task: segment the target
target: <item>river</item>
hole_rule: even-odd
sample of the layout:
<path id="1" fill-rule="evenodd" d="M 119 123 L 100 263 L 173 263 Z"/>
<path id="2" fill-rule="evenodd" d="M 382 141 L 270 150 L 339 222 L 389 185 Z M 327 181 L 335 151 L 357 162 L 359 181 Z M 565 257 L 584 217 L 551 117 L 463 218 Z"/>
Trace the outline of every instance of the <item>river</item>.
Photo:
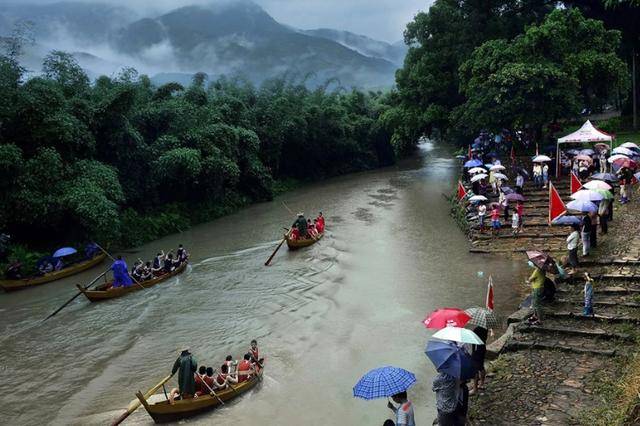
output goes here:
<path id="1" fill-rule="evenodd" d="M 467 307 L 484 303 L 487 275 L 494 275 L 497 313 L 508 314 L 517 303 L 518 285 L 512 277 L 523 274 L 524 262 L 468 254 L 468 241 L 448 215 L 448 203 L 441 194 L 453 192 L 458 168 L 445 152 L 425 142 L 415 156 L 389 168 L 345 176 L 310 185 L 220 219 L 162 239 L 124 254 L 129 264 L 138 257 L 149 259 L 157 249 L 167 250 L 182 242 L 191 252 L 191 267 L 185 274 L 147 290 L 99 304 L 90 304 L 83 296 L 43 325 L 40 321 L 74 294 L 74 283 L 87 282 L 109 265 L 105 264 L 71 278 L 16 293 L 0 294 L 0 391 L 3 395 L 0 416 L 1 424 L 104 424 L 121 413 L 138 389 L 145 391 L 168 373 L 182 345 L 188 344 L 201 364 L 218 366 L 228 353 L 238 357 L 245 352 L 252 338 L 256 338 L 267 361 L 263 383 L 244 397 L 218 410 L 187 421 L 191 424 L 263 425 L 380 425 L 391 413 L 384 400 L 366 401 L 352 398 L 352 387 L 367 370 L 384 365 L 400 366 L 416 373 L 418 381 L 408 392 L 415 405 L 418 424 L 431 424 L 436 409 L 430 381 L 435 372 L 423 351 L 430 333 L 421 323 L 426 313 L 443 306 Z M 322 209 L 327 219 L 327 236 L 317 244 L 296 253 L 282 248 L 270 267 L 263 266 L 283 230 L 293 219 L 282 204 L 313 214 Z M 151 419 L 141 407 L 125 424 L 152 424 Z"/>

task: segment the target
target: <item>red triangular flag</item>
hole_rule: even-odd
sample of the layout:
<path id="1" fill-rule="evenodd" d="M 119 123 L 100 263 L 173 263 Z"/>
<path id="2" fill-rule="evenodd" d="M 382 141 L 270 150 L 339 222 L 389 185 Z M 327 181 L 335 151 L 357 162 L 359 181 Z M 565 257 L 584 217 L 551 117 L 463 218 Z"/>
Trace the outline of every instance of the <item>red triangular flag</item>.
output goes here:
<path id="1" fill-rule="evenodd" d="M 572 195 L 576 192 L 582 188 L 582 184 L 579 179 L 572 170 L 570 177 L 570 190 Z"/>
<path id="2" fill-rule="evenodd" d="M 490 310 L 494 310 L 494 292 L 492 278 L 490 275 L 487 289 L 486 302 L 486 308 Z"/>
<path id="3" fill-rule="evenodd" d="M 549 211 L 548 224 L 550 225 L 556 218 L 560 217 L 566 213 L 566 207 L 558 192 L 555 188 L 551 182 L 549 184 Z"/>
<path id="4" fill-rule="evenodd" d="M 463 185 L 460 181 L 458 181 L 457 196 L 458 200 L 460 200 L 464 198 L 467 194 L 467 192 Z"/>

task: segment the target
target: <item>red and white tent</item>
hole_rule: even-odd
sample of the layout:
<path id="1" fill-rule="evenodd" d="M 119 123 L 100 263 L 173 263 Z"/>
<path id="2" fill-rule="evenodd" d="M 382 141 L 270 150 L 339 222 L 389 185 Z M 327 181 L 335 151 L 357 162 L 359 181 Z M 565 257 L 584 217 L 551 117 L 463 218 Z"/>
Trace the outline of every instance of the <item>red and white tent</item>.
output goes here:
<path id="1" fill-rule="evenodd" d="M 613 140 L 613 136 L 596 128 L 588 119 L 581 128 L 570 134 L 558 139 L 557 144 L 556 167 L 556 177 L 558 177 L 560 173 L 560 145 L 565 144 L 607 143 L 611 148 L 611 143 Z"/>

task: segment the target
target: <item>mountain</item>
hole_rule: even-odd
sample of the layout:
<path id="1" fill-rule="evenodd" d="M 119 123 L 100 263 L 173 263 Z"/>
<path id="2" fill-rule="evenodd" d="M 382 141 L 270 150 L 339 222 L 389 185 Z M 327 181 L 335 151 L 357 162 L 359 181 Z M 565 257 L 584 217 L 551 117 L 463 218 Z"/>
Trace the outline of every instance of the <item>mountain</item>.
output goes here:
<path id="1" fill-rule="evenodd" d="M 374 39 L 347 31 L 324 28 L 309 30 L 303 30 L 304 33 L 310 35 L 334 41 L 366 56 L 382 58 L 397 65 L 402 65 L 403 61 L 408 49 L 404 42 L 400 41 L 392 44 Z"/>
<path id="2" fill-rule="evenodd" d="M 344 87 L 388 87 L 392 85 L 401 53 L 391 45 L 351 33 L 326 29 L 310 31 L 302 31 L 279 23 L 260 7 L 250 1 L 239 1 L 182 7 L 157 16 L 140 16 L 124 8 L 94 3 L 58 3 L 54 5 L 0 5 L 0 23 L 7 22 L 12 24 L 28 18 L 36 23 L 36 37 L 39 44 L 48 48 L 73 51 L 92 76 L 99 73 L 113 74 L 121 66 L 133 66 L 141 72 L 152 75 L 161 74 L 158 80 L 164 81 L 169 76 L 180 76 L 180 80 L 188 80 L 193 73 L 203 70 L 213 78 L 223 74 L 243 76 L 257 83 L 269 78 L 284 75 L 294 76 L 314 86 L 336 77 Z M 0 35 L 7 34 L 9 26 L 2 26 Z"/>

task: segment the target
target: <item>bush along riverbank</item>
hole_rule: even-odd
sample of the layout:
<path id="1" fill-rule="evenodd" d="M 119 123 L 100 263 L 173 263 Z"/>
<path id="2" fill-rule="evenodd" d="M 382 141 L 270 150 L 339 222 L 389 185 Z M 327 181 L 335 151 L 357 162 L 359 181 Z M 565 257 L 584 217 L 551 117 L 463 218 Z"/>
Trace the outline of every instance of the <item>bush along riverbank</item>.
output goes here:
<path id="1" fill-rule="evenodd" d="M 638 200 L 625 205 L 615 205 L 614 218 L 606 235 L 598 235 L 598 246 L 589 257 L 581 258 L 580 267 L 563 281 L 557 283 L 556 299 L 544 303 L 542 325 L 531 325 L 526 321 L 530 314 L 530 308 L 520 309 L 509 317 L 507 333 L 488 345 L 488 378 L 484 388 L 471 397 L 469 423 L 473 425 L 640 425 L 640 330 L 640 222 L 637 215 Z M 532 225 L 517 236 L 511 236 L 509 228 L 506 238 L 490 238 L 473 230 L 473 240 L 485 245 L 482 249 L 472 246 L 471 251 L 512 256 L 526 260 L 525 250 L 545 250 L 558 259 L 564 255 L 567 230 L 537 223 L 536 214 L 543 211 L 546 217 L 546 206 L 536 205 L 539 194 L 526 184 L 525 223 Z M 584 271 L 594 277 L 594 317 L 583 315 Z M 560 194 L 566 199 L 569 194 L 563 182 L 559 182 Z M 530 289 L 523 281 L 523 293 Z"/>

